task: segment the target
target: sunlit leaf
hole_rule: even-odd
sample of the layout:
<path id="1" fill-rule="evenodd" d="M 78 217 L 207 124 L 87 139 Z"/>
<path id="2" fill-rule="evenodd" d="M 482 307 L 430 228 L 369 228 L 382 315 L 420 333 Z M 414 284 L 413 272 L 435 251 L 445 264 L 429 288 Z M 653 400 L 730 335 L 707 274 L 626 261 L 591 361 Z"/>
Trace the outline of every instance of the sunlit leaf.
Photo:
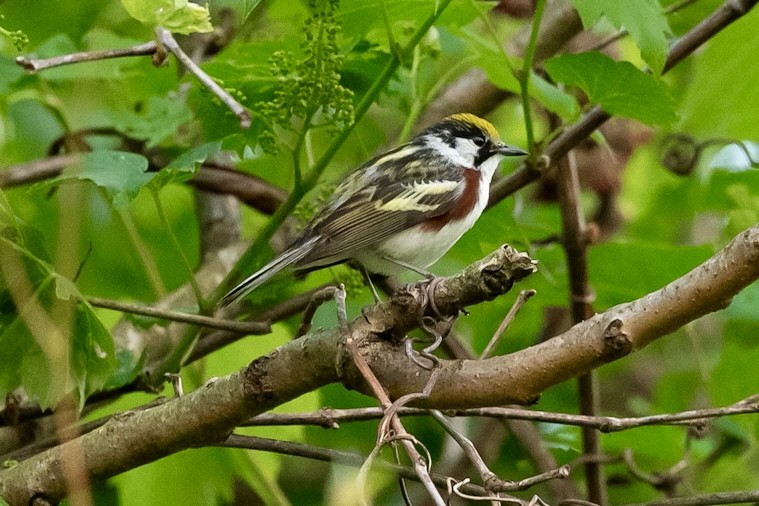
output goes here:
<path id="1" fill-rule="evenodd" d="M 607 113 L 628 117 L 650 124 L 670 124 L 677 118 L 674 101 L 664 83 L 641 71 L 629 62 L 617 62 L 600 53 L 589 52 L 577 54 L 567 54 L 553 58 L 545 63 L 546 69 L 554 80 L 578 87 L 587 94 L 590 101 L 601 106 Z"/>
<path id="2" fill-rule="evenodd" d="M 172 32 L 186 34 L 212 31 L 213 27 L 210 22 L 210 15 L 208 8 L 185 0 L 121 0 L 122 5 L 130 15 L 139 21 L 151 27 L 161 26 Z"/>
<path id="3" fill-rule="evenodd" d="M 657 0 L 573 0 L 585 27 L 590 29 L 602 16 L 609 20 L 616 29 L 626 29 L 639 47 L 643 58 L 657 75 L 661 73 L 665 63 L 668 49 L 668 39 L 672 34 L 669 25 L 660 5 Z"/>

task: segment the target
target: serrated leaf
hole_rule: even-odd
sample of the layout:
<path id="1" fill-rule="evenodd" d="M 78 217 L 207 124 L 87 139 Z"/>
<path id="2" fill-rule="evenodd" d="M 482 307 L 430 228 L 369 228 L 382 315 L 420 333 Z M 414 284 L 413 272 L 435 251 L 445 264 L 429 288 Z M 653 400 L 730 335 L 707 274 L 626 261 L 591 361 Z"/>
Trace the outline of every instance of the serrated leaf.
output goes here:
<path id="1" fill-rule="evenodd" d="M 668 48 L 668 39 L 672 34 L 667 20 L 657 0 L 638 0 L 634 1 L 624 0 L 572 0 L 586 28 L 590 28 L 603 16 L 607 18 L 615 28 L 627 30 L 638 46 L 642 57 L 656 75 L 660 75 L 662 71 L 666 60 Z"/>
<path id="2" fill-rule="evenodd" d="M 87 153 L 83 158 L 83 168 L 78 178 L 82 180 L 88 180 L 105 189 L 116 208 L 124 208 L 155 175 L 154 173 L 147 173 L 148 163 L 146 158 L 137 154 L 126 152 L 103 150 Z"/>
<path id="3" fill-rule="evenodd" d="M 58 275 L 50 265 L 27 247 L 24 239 L 29 233 L 11 235 L 7 234 L 0 235 L 0 253 L 7 265 L 13 265 L 14 276 L 0 276 L 0 304 L 3 308 L 0 329 L 0 345 L 3 366 L 0 370 L 0 397 L 22 386 L 30 397 L 44 408 L 53 407 L 67 394 L 75 392 L 81 405 L 88 394 L 102 387 L 114 365 L 114 349 L 111 337 L 72 282 Z M 56 320 L 55 315 L 69 315 L 70 319 L 63 323 Z M 20 312 L 17 304 L 22 305 L 25 311 Z"/>
<path id="4" fill-rule="evenodd" d="M 517 94 L 521 93 L 520 83 L 504 62 L 505 54 L 493 42 L 484 38 L 479 34 L 468 29 L 458 30 L 453 29 L 451 32 L 466 40 L 470 49 L 476 52 L 475 65 L 484 71 L 491 82 L 500 88 Z M 544 78 L 533 72 L 530 78 L 529 95 L 549 110 L 565 120 L 573 120 L 579 115 L 580 109 L 579 105 L 574 97 L 545 80 Z M 512 64 L 521 66 L 522 62 L 514 58 Z"/>
<path id="5" fill-rule="evenodd" d="M 192 119 L 192 114 L 184 102 L 166 97 L 151 96 L 145 108 L 139 112 L 124 112 L 118 115 L 114 125 L 117 130 L 132 138 L 146 141 L 147 147 L 155 147 L 167 138 L 174 135 L 180 127 Z"/>
<path id="6" fill-rule="evenodd" d="M 210 15 L 208 8 L 185 0 L 120 0 L 129 15 L 146 25 L 153 28 L 161 26 L 174 33 L 187 34 L 199 32 L 209 32 L 213 30 L 210 20 Z"/>
<path id="7" fill-rule="evenodd" d="M 588 97 L 591 102 L 597 104 L 609 114 L 628 117 L 645 123 L 658 125 L 672 123 L 677 117 L 674 102 L 666 85 L 647 74 L 628 62 L 617 62 L 600 53 L 594 52 L 562 55 L 544 62 L 546 69 L 551 77 L 556 81 L 579 87 Z"/>
<path id="8" fill-rule="evenodd" d="M 169 183 L 177 183 L 185 181 L 189 179 L 197 172 L 199 165 L 205 161 L 208 157 L 218 152 L 221 148 L 221 142 L 206 143 L 191 149 L 178 157 L 158 172 L 156 176 L 149 183 L 152 188 L 159 189 Z"/>

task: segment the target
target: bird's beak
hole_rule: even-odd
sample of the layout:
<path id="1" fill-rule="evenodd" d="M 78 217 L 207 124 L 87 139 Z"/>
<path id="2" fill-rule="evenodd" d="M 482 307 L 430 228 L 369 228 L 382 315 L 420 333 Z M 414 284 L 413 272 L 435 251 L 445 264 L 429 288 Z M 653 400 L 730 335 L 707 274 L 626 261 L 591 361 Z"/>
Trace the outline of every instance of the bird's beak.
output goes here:
<path id="1" fill-rule="evenodd" d="M 500 144 L 495 147 L 494 152 L 506 156 L 524 156 L 529 155 L 529 152 L 514 146 L 510 146 L 505 144 Z"/>

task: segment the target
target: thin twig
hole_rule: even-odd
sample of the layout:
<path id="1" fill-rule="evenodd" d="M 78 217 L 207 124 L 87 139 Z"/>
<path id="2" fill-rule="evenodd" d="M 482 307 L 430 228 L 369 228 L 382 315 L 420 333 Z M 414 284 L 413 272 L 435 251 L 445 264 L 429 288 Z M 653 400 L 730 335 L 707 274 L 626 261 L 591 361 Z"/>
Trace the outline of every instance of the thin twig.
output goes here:
<path id="1" fill-rule="evenodd" d="M 77 164 L 82 160 L 82 153 L 74 153 L 35 160 L 21 164 L 6 167 L 0 170 L 0 188 L 8 188 L 25 184 L 29 184 L 48 179 L 58 176 L 64 168 Z"/>
<path id="2" fill-rule="evenodd" d="M 461 481 L 450 479 L 448 482 L 448 490 L 450 495 L 454 495 L 471 501 L 489 501 L 497 504 L 501 503 L 514 504 L 521 506 L 532 506 L 533 502 L 527 503 L 526 501 L 512 497 L 505 497 L 500 494 L 496 495 L 474 495 L 463 490 L 464 487 L 470 484 L 471 479 L 467 478 Z M 541 500 L 541 505 L 545 504 Z"/>
<path id="3" fill-rule="evenodd" d="M 157 27 L 156 32 L 157 36 L 161 44 L 169 51 L 206 87 L 215 95 L 239 118 L 242 129 L 251 127 L 252 119 L 250 114 L 244 107 L 219 85 L 188 56 L 180 47 L 174 38 L 171 32 L 162 27 Z"/>
<path id="4" fill-rule="evenodd" d="M 296 333 L 296 338 L 301 337 L 310 331 L 312 327 L 312 320 L 317 309 L 327 301 L 337 296 L 337 288 L 333 286 L 326 286 L 313 294 L 306 307 L 303 314 L 301 323 Z"/>
<path id="5" fill-rule="evenodd" d="M 234 167 L 207 160 L 201 166 L 197 173 L 185 183 L 203 190 L 215 193 L 232 195 L 253 208 L 266 214 L 272 214 L 287 197 L 286 191 L 254 175 L 238 171 Z M 81 162 L 83 153 L 74 153 L 53 156 L 3 168 L 0 171 L 0 188 L 9 188 L 33 183 L 59 176 L 65 168 Z M 160 170 L 165 163 L 161 163 L 155 156 L 149 161 Z"/>
<path id="6" fill-rule="evenodd" d="M 707 419 L 759 413 L 759 403 L 740 401 L 730 406 L 684 411 L 675 413 L 633 417 L 588 416 L 506 407 L 499 407 L 447 410 L 442 412 L 448 416 L 478 416 L 519 420 L 524 420 L 566 425 L 591 427 L 605 433 L 617 432 L 641 427 L 681 425 L 703 426 Z M 333 429 L 341 423 L 371 420 L 384 417 L 384 410 L 376 407 L 342 409 L 322 409 L 314 413 L 267 413 L 256 416 L 244 424 L 252 426 L 283 425 L 315 425 Z M 422 416 L 428 414 L 426 409 L 403 407 L 397 410 L 398 416 Z"/>
<path id="7" fill-rule="evenodd" d="M 486 346 L 479 358 L 481 359 L 485 359 L 489 357 L 493 351 L 504 332 L 512 322 L 518 312 L 529 299 L 537 293 L 534 289 L 520 291 L 519 295 Z"/>
<path id="8" fill-rule="evenodd" d="M 246 322 L 220 319 L 201 315 L 170 310 L 135 304 L 121 302 L 95 297 L 88 297 L 87 301 L 94 306 L 118 311 L 185 323 L 223 330 L 247 334 L 266 334 L 271 332 L 271 325 L 269 321 Z"/>
<path id="9" fill-rule="evenodd" d="M 344 287 L 341 285 L 334 295 L 337 303 L 341 334 L 345 340 L 346 345 L 356 366 L 385 411 L 391 408 L 392 403 L 358 348 L 357 344 L 351 335 L 346 315 Z M 435 504 L 440 506 L 444 506 L 445 502 L 432 481 L 429 474 L 428 461 L 423 458 L 412 441 L 417 441 L 405 429 L 397 416 L 393 416 L 391 424 L 395 434 L 393 438 L 400 441 L 413 464 L 414 470 Z M 386 441 L 379 441 L 377 447 L 382 446 Z"/>
<path id="10" fill-rule="evenodd" d="M 303 311 L 314 294 L 325 287 L 324 285 L 287 299 L 273 307 L 261 313 L 255 315 L 256 320 L 260 322 L 275 322 L 287 319 Z M 246 335 L 251 333 L 223 330 L 217 330 L 206 334 L 201 337 L 195 345 L 190 355 L 184 363 L 187 364 L 198 360 L 223 347 L 238 341 Z"/>
<path id="11" fill-rule="evenodd" d="M 472 441 L 456 430 L 447 418 L 439 410 L 430 410 L 429 412 L 432 416 L 456 442 L 477 470 L 488 491 L 492 490 L 488 485 L 493 482 L 493 478 L 500 480 L 488 467 L 474 445 Z"/>
<path id="12" fill-rule="evenodd" d="M 257 437 L 232 434 L 223 443 L 219 443 L 218 446 L 248 449 L 302 457 L 317 460 L 336 463 L 342 465 L 360 467 L 366 459 L 361 455 L 327 448 L 323 448 L 305 444 Z M 408 467 L 391 463 L 386 461 L 378 461 L 373 469 L 386 473 L 392 473 L 404 478 L 418 481 L 419 479 L 414 470 Z M 432 473 L 431 478 L 436 485 L 442 488 L 446 487 L 446 480 L 450 478 Z M 470 484 L 465 487 L 466 492 L 473 494 L 482 494 L 486 493 L 485 489 L 477 485 Z"/>
<path id="13" fill-rule="evenodd" d="M 79 52 L 43 59 L 30 58 L 23 56 L 18 56 L 14 62 L 24 68 L 28 72 L 33 73 L 43 70 L 64 65 L 115 58 L 150 55 L 155 54 L 157 50 L 157 45 L 154 40 L 131 47 L 87 52 Z"/>
<path id="14" fill-rule="evenodd" d="M 475 467 L 482 478 L 485 487 L 488 491 L 496 493 L 511 491 L 520 491 L 525 490 L 539 483 L 558 478 L 565 478 L 569 476 L 570 469 L 567 465 L 517 481 L 509 481 L 503 480 L 490 470 L 471 441 L 456 430 L 449 421 L 439 410 L 428 411 L 458 444 Z"/>

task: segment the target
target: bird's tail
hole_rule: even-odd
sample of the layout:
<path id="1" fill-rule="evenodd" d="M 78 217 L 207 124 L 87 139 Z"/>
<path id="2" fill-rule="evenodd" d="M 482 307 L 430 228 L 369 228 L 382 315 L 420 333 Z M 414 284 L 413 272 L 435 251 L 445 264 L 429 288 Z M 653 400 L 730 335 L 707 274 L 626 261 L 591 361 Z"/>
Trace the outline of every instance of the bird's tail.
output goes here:
<path id="1" fill-rule="evenodd" d="M 256 272 L 248 277 L 225 295 L 220 301 L 219 306 L 224 307 L 242 298 L 267 281 L 283 269 L 302 259 L 309 253 L 316 237 L 304 243 L 293 247 L 286 250 Z"/>

